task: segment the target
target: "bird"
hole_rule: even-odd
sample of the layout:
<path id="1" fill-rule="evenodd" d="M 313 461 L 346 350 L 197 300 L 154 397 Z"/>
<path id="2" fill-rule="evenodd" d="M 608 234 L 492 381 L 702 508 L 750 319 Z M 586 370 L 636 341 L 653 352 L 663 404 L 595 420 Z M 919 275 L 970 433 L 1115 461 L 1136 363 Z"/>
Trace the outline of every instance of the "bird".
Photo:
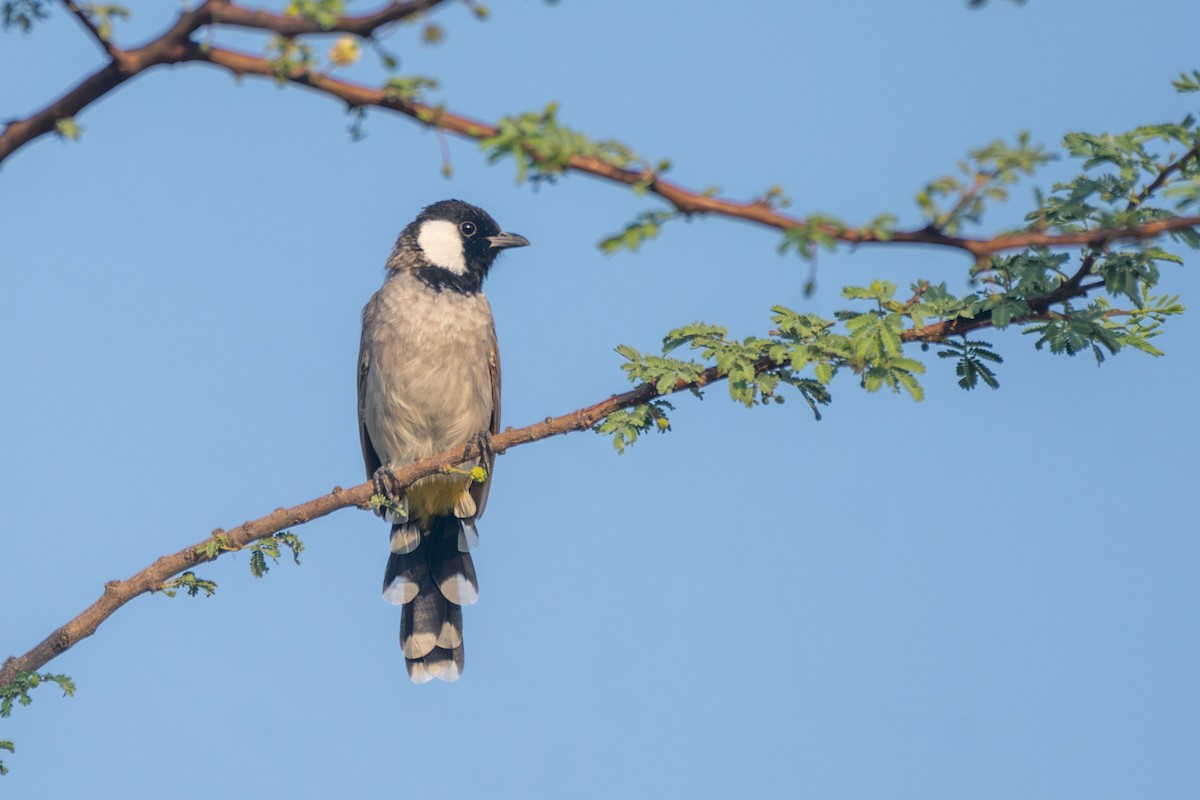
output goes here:
<path id="1" fill-rule="evenodd" d="M 364 307 L 357 379 L 359 433 L 367 476 L 388 500 L 375 510 L 391 524 L 383 599 L 401 607 L 400 640 L 408 675 L 414 683 L 458 680 L 463 670 L 462 608 L 478 600 L 478 582 L 470 551 L 478 542 L 476 523 L 486 505 L 495 458 L 489 438 L 500 430 L 500 363 L 492 311 L 481 287 L 498 255 L 508 249 L 530 245 L 524 236 L 503 231 L 486 211 L 463 201 L 452 199 L 429 204 L 402 230 L 386 263 L 384 283 Z M 456 471 L 422 478 L 394 497 L 394 469 L 471 441 L 480 441 L 483 455 L 458 465 Z"/>

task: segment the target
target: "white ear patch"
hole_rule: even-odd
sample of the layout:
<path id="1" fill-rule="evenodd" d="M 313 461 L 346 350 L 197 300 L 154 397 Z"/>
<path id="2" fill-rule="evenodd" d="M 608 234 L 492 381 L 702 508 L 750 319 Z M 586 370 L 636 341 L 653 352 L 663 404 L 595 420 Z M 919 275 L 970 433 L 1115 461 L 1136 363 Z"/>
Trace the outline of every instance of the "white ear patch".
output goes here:
<path id="1" fill-rule="evenodd" d="M 431 264 L 445 269 L 457 275 L 463 275 L 467 269 L 463 248 L 463 243 L 458 228 L 454 223 L 443 220 L 429 220 L 422 223 L 416 240 L 426 258 Z"/>

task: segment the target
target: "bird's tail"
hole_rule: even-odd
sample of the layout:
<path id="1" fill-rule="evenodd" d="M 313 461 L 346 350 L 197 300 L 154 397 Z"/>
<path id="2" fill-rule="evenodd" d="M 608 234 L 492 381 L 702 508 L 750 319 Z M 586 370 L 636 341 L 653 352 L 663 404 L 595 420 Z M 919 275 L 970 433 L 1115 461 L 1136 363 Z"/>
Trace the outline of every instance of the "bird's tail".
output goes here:
<path id="1" fill-rule="evenodd" d="M 400 629 L 400 639 L 409 676 L 416 683 L 424 683 L 436 677 L 444 681 L 455 681 L 460 677 L 464 663 L 462 606 L 475 603 L 478 596 L 477 578 L 469 550 L 478 542 L 473 520 L 447 515 L 392 525 L 391 552 L 384 577 L 383 596 L 390 603 L 403 606 Z"/>

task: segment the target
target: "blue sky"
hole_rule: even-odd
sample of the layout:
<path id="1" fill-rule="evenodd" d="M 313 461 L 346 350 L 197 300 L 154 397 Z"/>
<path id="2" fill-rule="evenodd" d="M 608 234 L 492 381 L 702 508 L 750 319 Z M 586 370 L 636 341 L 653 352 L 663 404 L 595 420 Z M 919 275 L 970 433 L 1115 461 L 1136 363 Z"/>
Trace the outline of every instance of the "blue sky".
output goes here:
<path id="1" fill-rule="evenodd" d="M 1119 798 L 1196 796 L 1200 719 L 1195 462 L 1199 324 L 1194 313 L 1170 323 L 1161 360 L 1127 352 L 1104 364 L 1037 353 L 1018 331 L 986 333 L 1006 358 L 998 392 L 958 390 L 950 362 L 929 361 L 926 402 L 864 393 L 843 377 L 821 423 L 800 402 L 746 411 L 715 386 L 703 402 L 679 397 L 671 435 L 646 439 L 620 458 L 604 438 L 581 433 L 515 449 L 500 459 L 476 558 L 482 599 L 466 613 L 467 669 L 458 685 L 409 685 L 397 641 L 398 611 L 379 599 L 387 530 L 369 514 L 346 510 L 296 530 L 308 546 L 299 569 L 285 562 L 257 581 L 239 554 L 199 570 L 221 586 L 213 599 L 139 597 L 49 668 L 78 681 L 73 700 L 48 687 L 0 726 L 18 748 L 0 785 L 15 797 L 182 795 L 525 797 Z M 805 265 L 777 254 L 774 233 L 718 218 L 674 225 L 636 255 L 601 256 L 594 244 L 656 202 L 578 175 L 537 191 L 514 184 L 511 165 L 486 166 L 475 144 L 449 140 L 455 177 L 441 177 L 438 138 L 403 118 L 371 113 L 363 142 L 349 143 L 342 107 L 314 94 L 190 65 L 140 76 L 81 115 L 82 141 L 41 140 L 7 160 L 0 178 L 0 656 L 24 651 L 94 601 L 104 585 L 210 533 L 363 479 L 355 421 L 354 376 L 360 309 L 377 286 L 394 236 L 424 204 L 453 195 L 479 204 L 535 246 L 506 255 L 489 281 L 504 365 L 504 424 L 517 426 L 570 411 L 626 388 L 615 344 L 654 350 L 666 330 L 696 320 L 726 324 L 738 336 L 764 333 L 773 303 L 828 314 L 843 284 L 925 277 L 965 289 L 963 259 L 934 249 L 865 248 L 820 257 L 817 295 L 804 297 Z M 919 225 L 913 194 L 976 146 L 1023 131 L 1054 148 L 1065 131 L 1115 131 L 1197 110 L 1168 83 L 1194 62 L 1195 4 L 1162 0 L 1141 3 L 1030 4 L 764 3 L 740 13 L 721 3 L 496 3 L 486 25 L 455 4 L 438 12 L 446 43 L 421 48 L 411 27 L 390 37 L 405 72 L 436 75 L 449 108 L 487 120 L 560 101 L 563 123 L 673 161 L 675 180 L 744 200 L 782 183 L 797 213 L 823 212 L 862 222 L 886 211 Z M 25 116 L 100 63 L 94 46 L 58 11 L 35 35 L 0 37 L 0 111 Z M 166 26 L 160 10 L 137 6 L 120 40 L 134 43 Z M 1165 271 L 1164 288 L 1194 305 L 1199 283 L 1193 264 Z M 1015 191 L 1018 202 L 1069 173 L 1061 161 Z M 1015 224 L 1017 205 L 989 216 L 985 231 Z"/>

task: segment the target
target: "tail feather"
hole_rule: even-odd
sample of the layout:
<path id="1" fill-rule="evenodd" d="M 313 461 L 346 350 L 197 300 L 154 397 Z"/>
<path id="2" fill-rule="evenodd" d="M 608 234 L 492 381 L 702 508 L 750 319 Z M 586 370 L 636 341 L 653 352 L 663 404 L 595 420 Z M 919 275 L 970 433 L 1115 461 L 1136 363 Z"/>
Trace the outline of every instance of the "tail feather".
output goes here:
<path id="1" fill-rule="evenodd" d="M 405 658 L 412 659 L 422 658 L 431 652 L 436 645 L 447 617 L 446 602 L 436 587 L 430 582 L 425 582 L 414 600 L 404 605 L 402 613 L 400 639 Z"/>
<path id="2" fill-rule="evenodd" d="M 461 675 L 464 662 L 464 651 L 461 645 L 455 649 L 436 648 L 423 658 L 414 660 L 406 660 L 406 668 L 412 681 L 419 684 L 427 682 L 435 677 L 447 682 L 455 682 Z"/>
<path id="3" fill-rule="evenodd" d="M 391 552 L 384 578 L 384 599 L 402 606 L 400 640 L 410 678 L 416 683 L 424 683 L 436 677 L 444 681 L 455 681 L 460 677 L 464 663 L 462 606 L 474 603 L 478 596 L 478 583 L 470 553 L 460 551 L 460 544 L 474 533 L 472 523 L 452 516 L 440 516 L 423 525 L 418 544 L 408 552 Z M 402 536 L 408 546 L 408 530 L 398 534 L 394 527 L 392 541 Z M 468 534 L 464 525 L 471 525 L 472 531 Z"/>
<path id="4" fill-rule="evenodd" d="M 436 574 L 437 583 L 442 594 L 446 600 L 458 606 L 472 605 L 478 600 L 478 582 L 470 553 L 460 553 L 456 551 L 451 558 L 441 562 Z"/>
<path id="5" fill-rule="evenodd" d="M 461 606 L 447 603 L 447 613 L 440 630 L 436 643 L 436 647 L 449 650 L 460 649 L 463 643 L 463 618 Z"/>
<path id="6" fill-rule="evenodd" d="M 401 524 L 396 524 L 392 526 L 389 545 L 392 552 L 403 554 L 410 553 L 416 549 L 420 544 L 422 536 L 419 526 L 413 522 L 408 522 Z"/>
<path id="7" fill-rule="evenodd" d="M 429 582 L 430 578 L 425 554 L 419 548 L 403 553 L 394 552 L 390 554 L 385 573 L 383 587 L 383 596 L 386 601 L 394 605 L 408 604 L 416 598 L 423 584 Z"/>

